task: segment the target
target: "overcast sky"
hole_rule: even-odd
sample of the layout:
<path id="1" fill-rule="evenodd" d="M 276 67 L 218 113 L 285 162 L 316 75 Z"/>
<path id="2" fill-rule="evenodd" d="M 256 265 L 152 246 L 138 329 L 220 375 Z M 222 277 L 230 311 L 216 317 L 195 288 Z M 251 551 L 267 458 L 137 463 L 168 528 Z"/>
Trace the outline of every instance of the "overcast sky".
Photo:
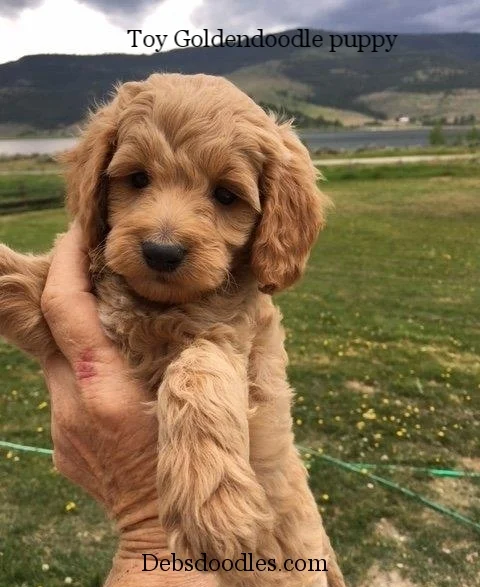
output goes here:
<path id="1" fill-rule="evenodd" d="M 227 32 L 251 34 L 261 27 L 267 32 L 279 31 L 287 28 L 306 27 L 348 31 L 359 30 L 378 32 L 454 32 L 459 31 L 480 32 L 480 0 L 240 0 L 0 0 L 0 63 L 15 60 L 24 55 L 42 53 L 68 53 L 91 54 L 110 52 L 135 53 L 149 52 L 144 48 L 131 48 L 131 37 L 126 32 L 128 28 L 141 29 L 147 34 L 168 34 L 165 49 L 174 48 L 171 39 L 178 29 L 189 29 L 192 33 L 207 28 L 213 31 L 220 27 Z"/>

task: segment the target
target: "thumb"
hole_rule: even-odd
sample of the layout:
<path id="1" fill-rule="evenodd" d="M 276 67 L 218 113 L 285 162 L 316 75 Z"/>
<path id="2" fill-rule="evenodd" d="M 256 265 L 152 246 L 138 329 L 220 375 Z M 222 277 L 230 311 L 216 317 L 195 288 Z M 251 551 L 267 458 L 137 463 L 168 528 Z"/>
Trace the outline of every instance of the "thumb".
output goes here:
<path id="1" fill-rule="evenodd" d="M 91 284 L 89 276 L 89 259 L 80 228 L 75 222 L 67 232 L 59 238 L 55 246 L 50 267 L 41 301 L 42 311 L 60 350 L 73 366 L 93 361 L 91 360 L 111 361 L 116 351 L 104 332 L 99 318 L 96 298 L 91 292 Z M 89 375 L 86 370 L 84 375 Z"/>

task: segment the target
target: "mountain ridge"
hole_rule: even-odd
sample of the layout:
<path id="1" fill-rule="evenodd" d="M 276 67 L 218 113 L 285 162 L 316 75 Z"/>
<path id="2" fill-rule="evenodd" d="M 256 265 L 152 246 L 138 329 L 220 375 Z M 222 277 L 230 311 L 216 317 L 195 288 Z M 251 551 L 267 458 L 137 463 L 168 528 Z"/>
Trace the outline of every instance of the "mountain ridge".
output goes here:
<path id="1" fill-rule="evenodd" d="M 359 124 L 369 123 L 374 119 L 390 119 L 405 115 L 418 120 L 441 118 L 452 121 L 461 116 L 480 119 L 480 33 L 443 33 L 418 35 L 400 34 L 391 53 L 360 53 L 344 48 L 333 54 L 322 48 L 268 47 L 208 47 L 177 49 L 160 53 L 136 55 L 113 53 L 98 55 L 45 54 L 24 56 L 18 60 L 0 65 L 0 124 L 21 124 L 37 129 L 57 129 L 77 123 L 83 118 L 89 106 L 106 98 L 116 82 L 142 79 L 156 71 L 225 75 L 259 102 L 291 112 L 304 112 L 306 120 L 321 121 L 344 111 L 358 114 Z M 339 33 L 312 29 L 312 34 L 326 35 Z M 274 35 L 294 35 L 298 29 L 291 29 Z M 322 108 L 329 112 L 326 118 L 321 115 Z"/>

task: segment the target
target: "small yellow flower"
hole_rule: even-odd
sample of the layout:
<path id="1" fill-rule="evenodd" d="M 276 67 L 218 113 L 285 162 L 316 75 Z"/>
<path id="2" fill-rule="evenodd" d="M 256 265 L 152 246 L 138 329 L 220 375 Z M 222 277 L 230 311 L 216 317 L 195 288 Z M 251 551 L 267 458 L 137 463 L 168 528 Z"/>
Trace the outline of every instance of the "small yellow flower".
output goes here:
<path id="1" fill-rule="evenodd" d="M 364 413 L 363 414 L 363 418 L 369 420 L 373 420 L 377 418 L 375 411 L 371 408 Z"/>
<path id="2" fill-rule="evenodd" d="M 38 426 L 40 427 L 36 427 L 38 428 L 36 429 L 38 433 L 40 433 L 44 431 L 44 428 L 42 426 Z"/>
<path id="3" fill-rule="evenodd" d="M 302 419 L 298 418 L 296 421 L 296 424 L 299 426 L 301 426 L 303 423 Z"/>
<path id="4" fill-rule="evenodd" d="M 438 431 L 437 434 L 440 437 L 444 437 L 445 435 L 446 434 L 442 431 Z"/>
<path id="5" fill-rule="evenodd" d="M 48 405 L 46 401 L 41 402 L 38 406 L 37 409 L 41 410 L 47 407 L 47 405 Z"/>
<path id="6" fill-rule="evenodd" d="M 65 511 L 68 512 L 74 511 L 77 507 L 75 502 L 71 501 L 70 501 L 66 503 L 65 507 Z"/>
<path id="7" fill-rule="evenodd" d="M 360 421 L 356 423 L 356 425 L 357 429 L 361 431 L 362 430 L 363 430 L 366 424 L 364 423 L 366 422 Z"/>
<path id="8" fill-rule="evenodd" d="M 7 460 L 8 459 L 12 459 L 13 455 L 13 452 L 12 451 L 8 451 L 6 455 Z"/>
<path id="9" fill-rule="evenodd" d="M 48 563 L 43 563 L 41 569 L 42 567 L 42 571 L 46 571 L 45 572 L 49 570 L 50 568 Z"/>
<path id="10" fill-rule="evenodd" d="M 328 501 L 330 499 L 328 494 L 324 494 L 323 493 L 322 498 L 324 501 Z"/>

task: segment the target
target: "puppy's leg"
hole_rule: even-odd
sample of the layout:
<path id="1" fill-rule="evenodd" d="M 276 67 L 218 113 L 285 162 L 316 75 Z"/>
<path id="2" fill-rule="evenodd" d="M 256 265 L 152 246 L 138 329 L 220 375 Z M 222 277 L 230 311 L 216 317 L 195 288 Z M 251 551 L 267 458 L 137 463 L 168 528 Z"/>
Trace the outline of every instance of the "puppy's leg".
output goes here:
<path id="1" fill-rule="evenodd" d="M 258 319 L 258 333 L 254 341 L 250 357 L 250 376 L 251 384 L 250 399 L 254 412 L 249 422 L 251 446 L 250 461 L 258 479 L 264 488 L 275 514 L 274 530 L 269 539 L 282 545 L 281 559 L 312 559 L 325 560 L 327 570 L 281 573 L 277 577 L 277 587 L 288 585 L 346 587 L 312 494 L 308 486 L 306 471 L 294 446 L 291 411 L 292 393 L 287 381 L 286 370 L 287 358 L 283 344 L 284 337 L 278 312 L 271 304 L 260 309 Z M 323 563 L 319 563 L 319 569 L 323 569 Z"/>
<path id="2" fill-rule="evenodd" d="M 0 335 L 26 352 L 38 358 L 48 355 L 55 349 L 55 344 L 41 312 L 40 301 L 44 287 L 50 263 L 48 256 L 37 256 L 20 254 L 3 245 L 0 245 Z"/>
<path id="3" fill-rule="evenodd" d="M 200 557 L 204 551 L 209 558 L 226 559 L 244 552 L 256 552 L 261 535 L 271 528 L 271 513 L 264 491 L 257 481 L 249 463 L 249 440 L 247 416 L 247 385 L 245 360 L 227 346 L 223 348 L 206 340 L 199 340 L 183 351 L 177 360 L 167 368 L 158 398 L 159 438 L 158 480 L 159 484 L 160 519 L 171 540 L 171 547 L 183 556 Z"/>

